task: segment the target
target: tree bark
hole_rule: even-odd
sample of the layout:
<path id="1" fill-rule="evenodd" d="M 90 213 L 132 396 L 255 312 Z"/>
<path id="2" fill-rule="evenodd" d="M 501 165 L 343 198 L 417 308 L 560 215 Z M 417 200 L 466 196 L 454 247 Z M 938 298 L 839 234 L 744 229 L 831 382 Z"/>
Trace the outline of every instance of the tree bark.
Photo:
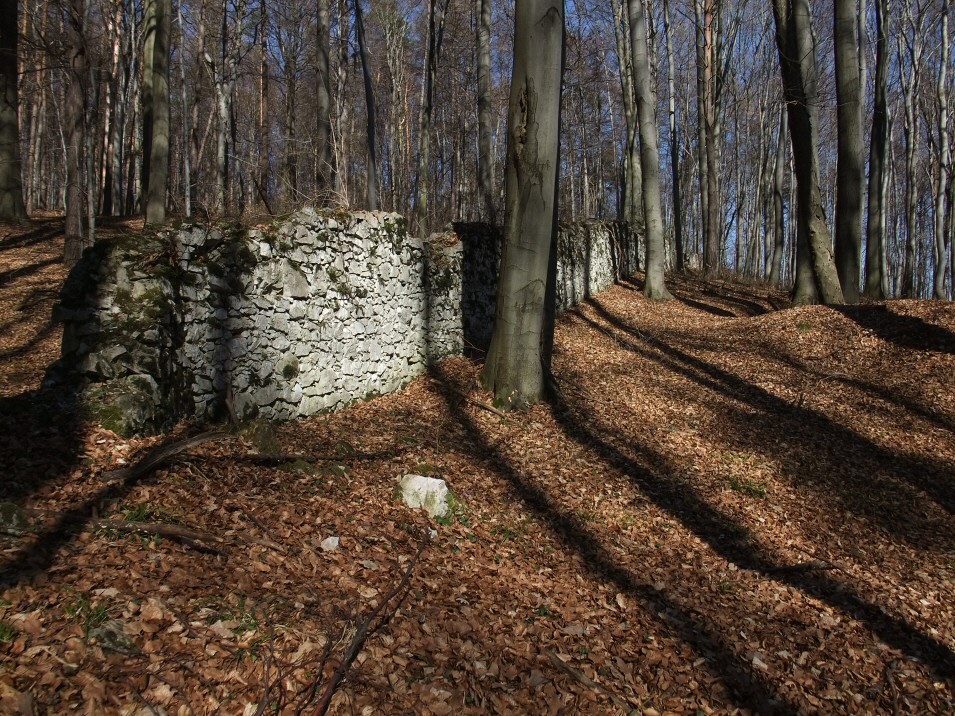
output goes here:
<path id="1" fill-rule="evenodd" d="M 478 154 L 478 189 L 481 201 L 482 219 L 492 224 L 496 224 L 496 208 L 494 175 L 495 157 L 492 124 L 491 91 L 491 65 L 490 38 L 492 18 L 492 0 L 477 0 L 477 31 L 476 35 L 477 53 Z"/>
<path id="2" fill-rule="evenodd" d="M 155 16 L 155 31 L 152 58 L 152 68 L 147 67 L 143 70 L 152 74 L 152 110 L 153 126 L 150 146 L 143 149 L 148 150 L 150 156 L 147 189 L 146 222 L 152 224 L 164 224 L 166 217 L 166 195 L 169 167 L 170 113 L 169 64 L 171 25 L 171 0 L 153 0 Z"/>
<path id="3" fill-rule="evenodd" d="M 354 0 L 356 32 L 362 69 L 366 105 L 367 137 L 367 208 L 375 212 L 378 208 L 378 177 L 376 147 L 376 111 L 374 93 L 364 28 L 363 12 L 361 6 L 362 0 Z"/>
<path id="4" fill-rule="evenodd" d="M 838 137 L 837 191 L 835 226 L 835 258 L 840 282 L 846 303 L 857 303 L 859 296 L 860 266 L 862 226 L 862 204 L 864 177 L 863 139 L 861 106 L 862 94 L 858 46 L 858 0 L 834 0 L 834 35 Z"/>
<path id="5" fill-rule="evenodd" d="M 702 0 L 701 15 L 703 24 L 700 30 L 702 42 L 702 52 L 697 56 L 702 58 L 703 113 L 701 120 L 703 128 L 705 168 L 705 184 L 704 245 L 703 261 L 704 275 L 710 279 L 718 274 L 721 266 L 720 237 L 720 213 L 717 147 L 716 72 L 716 54 L 714 32 L 714 26 L 716 10 L 714 0 Z"/>
<path id="6" fill-rule="evenodd" d="M 672 299 L 664 280 L 664 262 L 665 254 L 660 177 L 658 138 L 655 111 L 655 96 L 651 83 L 647 28 L 642 0 L 628 0 L 634 85 L 640 134 L 642 180 L 644 213 L 646 221 L 646 249 L 644 295 L 655 302 Z"/>
<path id="7" fill-rule="evenodd" d="M 773 209 L 773 241 L 768 278 L 769 283 L 774 286 L 780 286 L 782 282 L 782 264 L 785 246 L 784 201 L 783 195 L 786 148 L 785 128 L 786 120 L 786 109 L 785 104 L 781 106 L 776 143 L 776 151 L 773 175 L 772 205 Z"/>
<path id="8" fill-rule="evenodd" d="M 559 155 L 560 101 L 563 66 L 564 34 L 564 8 L 562 0 L 518 0 L 515 7 L 515 41 L 508 115 L 508 129 L 504 245 L 498 289 L 494 330 L 482 377 L 483 384 L 494 393 L 498 407 L 518 407 L 541 400 L 550 366 L 545 344 L 547 339 L 546 316 L 545 295 L 550 285 L 552 295 L 556 255 L 557 202 Z"/>
<path id="9" fill-rule="evenodd" d="M 816 86 L 815 49 L 811 34 L 811 17 L 808 0 L 773 0 L 777 45 L 787 110 L 798 197 L 797 217 L 800 225 L 800 247 L 807 256 L 802 266 L 811 265 L 814 284 L 822 301 L 827 305 L 841 304 L 844 300 L 835 265 L 830 234 L 826 220 L 819 181 L 818 158 L 818 100 Z M 813 298 L 800 288 L 798 280 L 793 302 L 798 303 L 812 302 Z M 797 247 L 797 265 L 800 261 L 800 251 Z"/>
<path id="10" fill-rule="evenodd" d="M 317 132 L 316 136 L 317 152 L 317 175 L 316 182 L 319 204 L 329 204 L 335 183 L 332 149 L 331 120 L 332 108 L 330 84 L 330 17 L 329 0 L 318 0 L 316 29 L 317 33 Z"/>
<path id="11" fill-rule="evenodd" d="M 937 168 L 934 224 L 935 244 L 935 261 L 933 281 L 933 295 L 935 299 L 944 300 L 948 298 L 945 286 L 946 275 L 949 261 L 950 247 L 947 242 L 946 231 L 948 184 L 951 180 L 950 176 L 952 161 L 949 141 L 948 118 L 948 99 L 949 26 L 949 0 L 942 0 L 941 17 L 941 48 L 936 93 L 939 110 L 937 129 L 939 136 L 939 159 Z"/>
<path id="12" fill-rule="evenodd" d="M 19 222 L 26 218 L 23 194 L 18 115 L 18 55 L 17 0 L 0 0 L 0 222 Z"/>
<path id="13" fill-rule="evenodd" d="M 81 258 L 85 245 L 82 220 L 84 197 L 82 188 L 83 158 L 85 145 L 86 82 L 89 75 L 89 65 L 83 33 L 85 14 L 85 0 L 71 0 L 69 16 L 69 53 L 70 83 L 67 91 L 66 110 L 68 130 L 67 148 L 64 264 L 73 267 Z"/>
<path id="14" fill-rule="evenodd" d="M 666 48 L 668 72 L 668 98 L 670 141 L 669 152 L 670 156 L 675 250 L 676 256 L 676 270 L 682 273 L 685 269 L 685 253 L 683 235 L 683 209 L 680 182 L 679 156 L 680 152 L 679 129 L 677 119 L 675 99 L 675 73 L 673 63 L 673 54 L 669 8 L 669 0 L 664 0 L 663 6 L 664 14 L 664 24 L 666 35 Z"/>
<path id="15" fill-rule="evenodd" d="M 887 80 L 888 68 L 888 26 L 890 7 L 889 0 L 874 0 L 876 24 L 876 57 L 874 98 L 869 160 L 865 278 L 864 294 L 867 298 L 881 300 L 885 299 L 883 274 L 885 229 L 884 220 L 885 208 L 885 192 L 884 187 L 888 132 Z"/>

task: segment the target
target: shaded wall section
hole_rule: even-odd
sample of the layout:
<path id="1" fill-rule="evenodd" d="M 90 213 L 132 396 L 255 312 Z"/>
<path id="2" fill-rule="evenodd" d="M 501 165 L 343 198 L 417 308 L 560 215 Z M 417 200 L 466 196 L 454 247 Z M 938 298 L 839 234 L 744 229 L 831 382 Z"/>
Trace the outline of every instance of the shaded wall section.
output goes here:
<path id="1" fill-rule="evenodd" d="M 121 433 L 161 431 L 183 418 L 215 419 L 233 410 L 238 418 L 291 419 L 336 410 L 352 402 L 397 390 L 443 357 L 483 348 L 490 339 L 501 250 L 500 232 L 486 225 L 457 224 L 424 240 L 409 236 L 400 215 L 374 212 L 320 213 L 308 208 L 267 229 L 193 225 L 133 239 L 103 242 L 88 251 L 68 281 L 56 314 L 65 323 L 62 358 L 47 376 L 50 383 L 78 384 L 91 410 L 106 426 Z M 589 223 L 560 228 L 557 305 L 565 310 L 636 269 L 636 244 L 625 224 Z"/>

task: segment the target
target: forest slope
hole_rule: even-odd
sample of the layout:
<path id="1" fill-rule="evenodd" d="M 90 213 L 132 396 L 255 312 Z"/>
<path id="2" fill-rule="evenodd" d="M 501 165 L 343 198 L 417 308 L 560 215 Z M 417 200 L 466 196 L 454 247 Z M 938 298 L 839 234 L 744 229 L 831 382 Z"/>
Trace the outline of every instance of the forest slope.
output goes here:
<path id="1" fill-rule="evenodd" d="M 56 356 L 57 330 L 48 320 L 62 272 L 53 221 L 0 237 L 0 499 L 29 509 L 33 530 L 3 540 L 0 627 L 0 710 L 60 713 L 83 707 L 99 713 L 259 713 L 270 704 L 289 712 L 318 695 L 362 620 L 397 583 L 418 547 L 425 520 L 396 501 L 395 479 L 408 472 L 443 476 L 461 504 L 449 524 L 441 524 L 412 573 L 410 594 L 390 622 L 368 639 L 333 704 L 335 713 L 619 713 L 624 706 L 645 713 L 948 713 L 955 704 L 955 307 L 934 302 L 902 302 L 843 309 L 812 307 L 775 311 L 785 299 L 764 289 L 692 280 L 672 281 L 676 301 L 651 305 L 630 282 L 601 294 L 558 320 L 555 363 L 560 398 L 505 419 L 482 407 L 490 398 L 476 388 L 478 366 L 464 359 L 449 359 L 402 391 L 331 415 L 279 426 L 282 458 L 265 458 L 238 436 L 204 444 L 139 479 L 106 481 L 103 474 L 141 458 L 152 446 L 202 429 L 186 425 L 167 438 L 123 440 L 70 412 L 67 396 L 35 392 L 45 367 Z M 206 544 L 103 529 L 102 519 L 160 523 L 213 536 Z M 338 536 L 338 550 L 323 552 L 320 542 Z M 323 672 L 318 663 L 327 644 L 333 654 Z"/>

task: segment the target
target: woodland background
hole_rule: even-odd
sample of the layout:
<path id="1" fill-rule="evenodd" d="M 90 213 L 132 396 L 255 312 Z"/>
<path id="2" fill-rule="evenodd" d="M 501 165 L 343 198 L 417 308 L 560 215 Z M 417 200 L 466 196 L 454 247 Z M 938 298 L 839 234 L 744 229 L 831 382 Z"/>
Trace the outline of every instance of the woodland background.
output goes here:
<path id="1" fill-rule="evenodd" d="M 92 242 L 97 217 L 144 212 L 152 123 L 155 72 L 144 72 L 156 41 L 155 12 L 168 23 L 169 170 L 165 200 L 173 215 L 262 218 L 310 204 L 357 208 L 373 205 L 405 214 L 418 234 L 442 227 L 451 220 L 497 220 L 502 210 L 506 109 L 513 41 L 513 0 L 404 0 L 292 2 L 182 0 L 178 3 L 111 0 L 3 0 L 2 12 L 7 47 L 14 15 L 19 85 L 19 145 L 26 212 L 75 207 L 72 233 Z M 771 5 L 751 1 L 653 0 L 646 2 L 660 139 L 669 264 L 677 263 L 676 232 L 681 233 L 687 265 L 702 266 L 705 210 L 712 200 L 718 213 L 719 268 L 789 286 L 795 268 L 795 197 Z M 885 196 L 876 213 L 884 219 L 884 296 L 950 298 L 953 216 L 951 79 L 955 60 L 948 37 L 949 0 L 862 0 L 857 19 L 867 169 L 881 43 L 888 115 L 883 180 L 869 183 L 868 196 Z M 567 5 L 559 202 L 561 219 L 620 218 L 640 223 L 638 141 L 627 40 L 627 11 L 620 1 L 575 0 Z M 835 216 L 837 152 L 832 4 L 818 1 L 812 9 L 818 71 L 820 176 L 827 216 Z M 715 177 L 708 182 L 707 147 L 712 145 Z"/>

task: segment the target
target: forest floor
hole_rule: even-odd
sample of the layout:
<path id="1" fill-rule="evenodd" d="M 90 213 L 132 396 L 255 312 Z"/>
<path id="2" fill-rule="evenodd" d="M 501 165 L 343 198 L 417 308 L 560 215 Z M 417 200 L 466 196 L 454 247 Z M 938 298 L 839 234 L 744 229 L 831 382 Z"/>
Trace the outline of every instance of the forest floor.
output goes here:
<path id="1" fill-rule="evenodd" d="M 63 276 L 60 222 L 50 217 L 21 230 L 0 229 L 0 501 L 16 502 L 35 520 L 29 531 L 0 540 L 0 713 L 227 714 L 314 713 L 343 656 L 375 609 L 391 614 L 390 592 L 410 573 L 409 592 L 388 621 L 372 630 L 332 701 L 331 713 L 500 714 L 955 713 L 955 306 L 933 302 L 902 301 L 848 308 L 785 308 L 785 297 L 764 287 L 670 278 L 677 300 L 656 306 L 643 299 L 637 283 L 624 282 L 558 318 L 554 367 L 561 398 L 503 418 L 481 406 L 491 399 L 476 386 L 480 365 L 465 359 L 446 360 L 403 390 L 332 414 L 278 426 L 282 451 L 301 460 L 265 459 L 241 437 L 206 442 L 139 478 L 105 480 L 106 472 L 134 464 L 152 448 L 206 429 L 186 424 L 167 437 L 123 439 L 81 418 L 62 394 L 38 390 L 45 369 L 58 355 L 59 330 L 50 317 Z M 396 497 L 396 479 L 408 472 L 441 476 L 458 499 L 453 518 L 431 525 Z M 109 529 L 104 519 L 145 522 L 209 536 L 192 540 Z M 323 552 L 321 541 L 338 536 L 338 550 Z M 432 527 L 437 534 L 413 560 Z M 136 229 L 118 222 L 107 233 Z"/>

